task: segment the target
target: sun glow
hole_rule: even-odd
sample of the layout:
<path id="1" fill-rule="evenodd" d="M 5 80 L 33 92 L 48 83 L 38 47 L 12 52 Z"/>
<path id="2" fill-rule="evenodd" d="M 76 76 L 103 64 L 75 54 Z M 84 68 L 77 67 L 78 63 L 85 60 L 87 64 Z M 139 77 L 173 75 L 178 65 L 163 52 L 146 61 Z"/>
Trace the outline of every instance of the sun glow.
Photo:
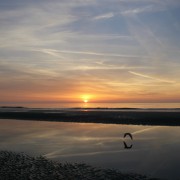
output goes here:
<path id="1" fill-rule="evenodd" d="M 86 103 L 88 103 L 90 98 L 90 95 L 84 95 L 81 97 L 83 102 Z"/>
<path id="2" fill-rule="evenodd" d="M 86 99 L 82 100 L 85 102 L 83 103 L 88 103 L 88 100 Z"/>

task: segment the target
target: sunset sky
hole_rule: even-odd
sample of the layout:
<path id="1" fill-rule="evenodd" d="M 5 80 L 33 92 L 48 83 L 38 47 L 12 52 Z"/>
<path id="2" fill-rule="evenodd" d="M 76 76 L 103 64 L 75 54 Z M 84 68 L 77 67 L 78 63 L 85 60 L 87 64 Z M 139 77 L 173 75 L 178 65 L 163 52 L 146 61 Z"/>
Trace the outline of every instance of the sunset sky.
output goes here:
<path id="1" fill-rule="evenodd" d="M 50 0 L 0 0 L 0 104 L 27 102 L 79 102 L 86 99 L 92 102 L 180 102 L 180 0 Z"/>

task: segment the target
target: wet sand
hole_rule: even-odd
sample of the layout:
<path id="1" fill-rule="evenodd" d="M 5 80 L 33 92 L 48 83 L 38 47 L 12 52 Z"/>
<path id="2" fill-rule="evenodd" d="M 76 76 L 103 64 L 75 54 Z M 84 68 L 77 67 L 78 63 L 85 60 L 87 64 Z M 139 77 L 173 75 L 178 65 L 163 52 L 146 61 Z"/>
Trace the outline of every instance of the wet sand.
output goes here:
<path id="1" fill-rule="evenodd" d="M 121 173 L 120 171 L 109 169 L 104 169 L 98 168 L 84 164 L 80 164 L 76 163 L 75 164 L 67 163 L 63 164 L 58 162 L 51 161 L 42 156 L 36 157 L 32 157 L 27 155 L 23 153 L 18 153 L 6 151 L 0 151 L 0 174 L 1 180 L 12 180 L 10 179 L 17 180 L 24 179 L 35 180 L 68 180 L 105 180 L 103 179 L 110 180 L 130 180 L 134 179 L 139 180 L 159 180 L 155 178 L 149 178 L 144 175 L 128 173 Z"/>
<path id="2" fill-rule="evenodd" d="M 0 118 L 3 119 L 7 119 L 30 120 L 44 121 L 75 122 L 81 122 L 96 123 L 119 124 L 145 125 L 171 126 L 180 126 L 180 112 L 179 110 L 175 111 L 171 111 L 151 110 L 140 110 L 132 109 L 134 110 L 124 109 L 120 110 L 98 109 L 82 109 L 60 110 L 30 110 L 26 109 L 23 111 L 9 111 L 11 110 L 5 111 L 0 111 Z"/>

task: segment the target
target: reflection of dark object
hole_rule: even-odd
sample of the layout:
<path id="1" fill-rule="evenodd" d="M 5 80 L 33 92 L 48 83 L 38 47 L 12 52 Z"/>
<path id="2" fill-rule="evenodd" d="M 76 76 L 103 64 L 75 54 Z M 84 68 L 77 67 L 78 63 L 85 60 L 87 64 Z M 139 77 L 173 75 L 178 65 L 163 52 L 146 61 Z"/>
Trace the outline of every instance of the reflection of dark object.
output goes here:
<path id="1" fill-rule="evenodd" d="M 124 146 L 124 148 L 127 149 L 131 149 L 133 145 L 132 144 L 128 146 L 126 142 L 124 141 L 123 140 Z M 128 133 L 125 133 L 124 136 L 125 139 L 127 135 L 128 136 L 132 139 L 130 140 L 133 140 L 133 138 L 132 134 Z"/>

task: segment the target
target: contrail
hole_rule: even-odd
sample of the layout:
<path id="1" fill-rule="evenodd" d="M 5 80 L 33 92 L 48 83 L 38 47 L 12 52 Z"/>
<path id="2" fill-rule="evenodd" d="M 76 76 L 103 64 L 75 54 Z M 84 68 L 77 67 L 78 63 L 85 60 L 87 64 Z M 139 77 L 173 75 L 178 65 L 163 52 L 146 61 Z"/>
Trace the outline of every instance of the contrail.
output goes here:
<path id="1" fill-rule="evenodd" d="M 134 75 L 146 78 L 154 80 L 161 82 L 167 83 L 171 83 L 171 84 L 175 83 L 175 81 L 171 81 L 157 78 L 153 77 L 143 74 L 132 71 L 127 71 L 130 73 Z"/>
<path id="2" fill-rule="evenodd" d="M 48 53 L 50 54 L 51 52 L 51 54 L 56 53 L 73 54 L 81 54 L 88 55 L 101 56 L 116 57 L 132 58 L 140 57 L 143 58 L 151 58 L 147 56 L 128 55 L 126 54 L 121 54 L 105 53 L 92 52 L 88 51 L 73 51 L 63 50 L 47 49 L 40 49 L 38 50 L 34 50 L 37 51 Z"/>

